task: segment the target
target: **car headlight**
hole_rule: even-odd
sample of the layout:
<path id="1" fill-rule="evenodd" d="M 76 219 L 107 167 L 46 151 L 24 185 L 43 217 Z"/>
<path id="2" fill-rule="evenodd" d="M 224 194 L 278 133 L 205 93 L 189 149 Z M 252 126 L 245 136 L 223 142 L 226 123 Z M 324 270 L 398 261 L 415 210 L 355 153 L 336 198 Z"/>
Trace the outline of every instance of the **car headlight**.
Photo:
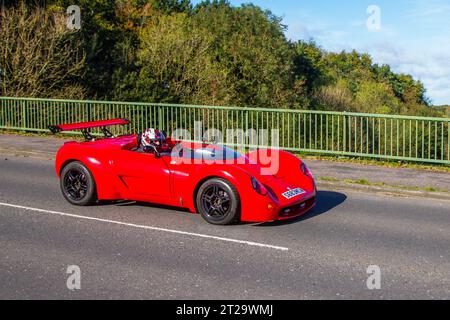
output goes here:
<path id="1" fill-rule="evenodd" d="M 265 196 L 266 194 L 267 196 L 267 190 L 256 178 L 252 177 L 251 178 L 251 183 L 254 190 L 261 195 Z"/>

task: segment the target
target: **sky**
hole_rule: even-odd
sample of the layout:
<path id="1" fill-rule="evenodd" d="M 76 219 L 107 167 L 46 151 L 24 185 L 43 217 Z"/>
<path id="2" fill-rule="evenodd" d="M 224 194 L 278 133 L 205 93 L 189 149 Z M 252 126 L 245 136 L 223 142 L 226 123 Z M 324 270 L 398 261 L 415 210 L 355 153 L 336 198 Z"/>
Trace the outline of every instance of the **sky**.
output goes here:
<path id="1" fill-rule="evenodd" d="M 283 18 L 283 23 L 287 26 L 286 35 L 291 40 L 308 40 L 312 39 L 325 50 L 332 51 L 350 50 L 354 49 L 371 54 L 375 63 L 384 64 L 389 64 L 395 72 L 411 74 L 416 79 L 422 81 L 427 89 L 427 95 L 435 105 L 450 104 L 450 0 L 296 0 L 229 0 L 232 4 L 238 6 L 244 3 L 252 3 L 270 11 L 276 15 Z M 201 2 L 194 0 L 193 3 Z"/>

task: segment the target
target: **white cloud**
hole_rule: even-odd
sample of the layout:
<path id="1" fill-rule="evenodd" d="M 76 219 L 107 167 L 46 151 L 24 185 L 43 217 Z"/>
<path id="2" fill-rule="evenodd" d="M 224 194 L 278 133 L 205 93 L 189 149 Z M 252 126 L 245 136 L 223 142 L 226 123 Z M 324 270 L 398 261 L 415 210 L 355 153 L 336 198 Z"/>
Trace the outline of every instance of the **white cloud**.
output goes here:
<path id="1" fill-rule="evenodd" d="M 448 1 L 438 0 L 416 0 L 415 3 L 414 8 L 408 11 L 405 16 L 407 18 L 421 18 L 444 14 L 450 12 L 450 4 Z"/>
<path id="2" fill-rule="evenodd" d="M 340 21 L 311 19 L 311 15 L 298 16 L 296 20 L 288 23 L 289 27 L 286 34 L 289 39 L 296 40 L 314 40 L 325 49 L 332 52 L 349 51 L 353 49 L 371 54 L 376 63 L 390 65 L 394 72 L 409 74 L 424 83 L 428 95 L 434 104 L 450 104 L 450 0 L 411 0 L 398 17 L 398 19 L 389 20 L 389 14 L 382 21 L 381 31 L 375 32 L 368 32 L 364 14 L 344 23 Z"/>
<path id="3" fill-rule="evenodd" d="M 294 41 L 301 40 L 306 41 L 313 40 L 320 44 L 327 44 L 327 50 L 335 51 L 339 51 L 343 49 L 342 44 L 345 38 L 348 34 L 347 32 L 338 30 L 332 30 L 329 26 L 325 27 L 320 25 L 313 27 L 306 27 L 303 23 L 297 22 L 289 25 L 288 29 L 286 33 L 287 38 Z"/>
<path id="4" fill-rule="evenodd" d="M 427 90 L 427 94 L 435 104 L 450 104 L 450 40 L 448 37 L 446 40 L 442 39 L 435 39 L 441 46 L 430 47 L 425 45 L 420 48 L 416 48 L 413 50 L 405 50 L 405 46 L 398 44 L 384 42 L 374 46 L 362 48 L 362 50 L 370 53 L 373 57 L 375 62 L 382 64 L 387 64 L 391 66 L 393 71 L 407 74 L 411 74 L 414 78 L 423 82 Z"/>
<path id="5" fill-rule="evenodd" d="M 286 34 L 287 38 L 295 41 L 300 40 L 304 40 L 309 41 L 307 40 L 311 39 L 311 35 L 307 27 L 301 23 L 300 22 L 296 22 L 289 25 Z"/>

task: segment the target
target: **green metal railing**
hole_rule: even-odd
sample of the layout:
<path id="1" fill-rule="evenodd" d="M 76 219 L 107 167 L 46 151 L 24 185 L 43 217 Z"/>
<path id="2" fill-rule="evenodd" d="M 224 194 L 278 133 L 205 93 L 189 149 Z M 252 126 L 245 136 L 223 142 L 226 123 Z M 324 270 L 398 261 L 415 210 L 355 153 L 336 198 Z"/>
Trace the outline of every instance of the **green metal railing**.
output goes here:
<path id="1" fill-rule="evenodd" d="M 210 127 L 224 132 L 221 142 L 243 146 L 255 146 L 252 136 L 246 136 L 242 139 L 227 140 L 226 130 L 255 129 L 258 133 L 262 129 L 268 130 L 269 136 L 275 130 L 279 130 L 279 147 L 286 150 L 335 155 L 411 161 L 441 164 L 450 164 L 450 118 L 435 118 L 372 114 L 299 110 L 291 110 L 205 106 L 97 101 L 82 101 L 0 97 L 0 128 L 5 129 L 29 131 L 47 131 L 47 125 L 115 118 L 128 118 L 131 122 L 131 128 L 114 128 L 114 133 L 121 134 L 129 131 L 138 132 L 147 127 L 154 127 L 171 132 L 178 128 L 182 128 L 194 133 L 196 122 L 201 122 L 201 129 L 206 132 Z M 264 147 L 275 145 L 275 139 L 269 139 L 265 143 L 255 143 Z"/>

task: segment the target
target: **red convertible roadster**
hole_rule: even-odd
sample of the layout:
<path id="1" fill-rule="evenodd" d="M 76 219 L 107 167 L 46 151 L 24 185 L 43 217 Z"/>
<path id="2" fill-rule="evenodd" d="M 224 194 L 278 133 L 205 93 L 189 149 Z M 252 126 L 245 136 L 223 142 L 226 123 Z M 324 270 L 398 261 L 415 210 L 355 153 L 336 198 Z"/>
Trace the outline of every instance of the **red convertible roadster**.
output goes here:
<path id="1" fill-rule="evenodd" d="M 257 150 L 244 155 L 222 145 L 172 140 L 157 130 L 149 129 L 141 134 L 132 134 L 115 137 L 107 128 L 111 126 L 129 124 L 127 119 L 110 120 L 60 125 L 48 127 L 53 132 L 81 130 L 87 141 L 82 142 L 67 142 L 59 150 L 56 157 L 56 172 L 60 180 L 61 191 L 66 200 L 75 205 L 85 206 L 94 204 L 97 200 L 132 200 L 187 208 L 193 213 L 200 213 L 206 221 L 213 224 L 226 225 L 237 221 L 254 222 L 263 222 L 288 219 L 303 215 L 315 205 L 316 197 L 316 189 L 314 179 L 307 167 L 300 159 L 288 152 L 277 150 Z M 105 136 L 97 139 L 88 131 L 92 128 L 99 128 Z M 274 168 L 274 163 L 268 164 L 267 155 L 272 155 L 277 170 L 267 174 L 269 164 Z"/>

